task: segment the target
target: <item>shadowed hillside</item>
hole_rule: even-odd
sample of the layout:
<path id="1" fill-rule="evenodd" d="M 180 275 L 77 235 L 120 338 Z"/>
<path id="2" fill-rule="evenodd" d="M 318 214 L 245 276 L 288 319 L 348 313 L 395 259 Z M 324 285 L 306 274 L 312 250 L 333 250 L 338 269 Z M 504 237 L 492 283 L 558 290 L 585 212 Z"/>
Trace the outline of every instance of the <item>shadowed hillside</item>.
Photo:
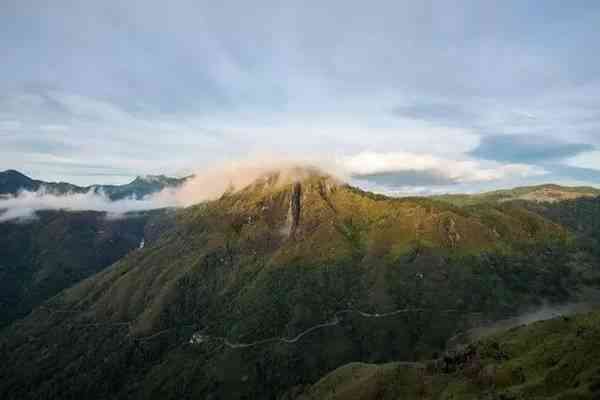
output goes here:
<path id="1" fill-rule="evenodd" d="M 512 329 L 506 332 L 490 336 L 459 351 L 447 353 L 442 358 L 413 365 L 399 362 L 380 365 L 368 364 L 349 364 L 334 371 L 310 387 L 290 391 L 283 399 L 318 399 L 370 400 L 379 399 L 489 399 L 577 399 L 586 400 L 597 399 L 600 394 L 600 349 L 597 344 L 600 340 L 600 312 L 595 312 L 571 317 L 562 317 Z"/>
<path id="2" fill-rule="evenodd" d="M 91 212 L 44 211 L 38 212 L 37 219 L 25 223 L 15 222 L 0 222 L 0 327 L 28 314 L 33 308 L 61 291 L 109 266 L 129 252 L 139 247 L 142 239 L 150 242 L 165 226 L 166 213 L 162 211 L 141 213 L 117 220 L 107 219 L 105 213 Z"/>

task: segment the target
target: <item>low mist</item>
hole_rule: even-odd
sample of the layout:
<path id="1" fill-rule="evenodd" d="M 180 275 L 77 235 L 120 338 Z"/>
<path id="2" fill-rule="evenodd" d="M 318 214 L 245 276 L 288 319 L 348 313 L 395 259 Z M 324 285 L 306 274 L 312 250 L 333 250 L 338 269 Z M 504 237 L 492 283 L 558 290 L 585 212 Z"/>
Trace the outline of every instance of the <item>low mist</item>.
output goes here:
<path id="1" fill-rule="evenodd" d="M 0 210 L 4 210 L 0 215 L 0 222 L 15 220 L 23 222 L 36 218 L 36 211 L 43 210 L 95 211 L 106 212 L 109 217 L 120 218 L 128 212 L 147 210 L 174 206 L 173 199 L 163 195 L 149 196 L 142 199 L 125 199 L 112 201 L 104 194 L 91 191 L 84 193 L 72 193 L 64 195 L 49 194 L 42 189 L 36 192 L 22 191 L 18 195 L 0 200 Z"/>
<path id="2" fill-rule="evenodd" d="M 492 334 L 510 329 L 518 326 L 525 325 L 558 317 L 571 315 L 590 311 L 599 306 L 597 302 L 577 302 L 575 303 L 569 303 L 558 305 L 550 305 L 546 304 L 539 308 L 525 312 L 515 317 L 505 319 L 488 324 L 469 330 L 468 335 L 471 340 L 475 340 Z"/>
<path id="3" fill-rule="evenodd" d="M 97 193 L 92 190 L 86 193 L 71 193 L 63 195 L 52 194 L 42 189 L 35 192 L 23 191 L 14 196 L 0 198 L 0 222 L 15 220 L 23 222 L 36 218 L 36 211 L 43 210 L 97 211 L 106 213 L 111 218 L 120 218 L 131 212 L 165 208 L 186 207 L 202 202 L 217 199 L 226 192 L 233 192 L 243 189 L 262 177 L 275 172 L 279 173 L 276 184 L 283 184 L 304 179 L 313 168 L 338 177 L 344 176 L 341 172 L 323 162 L 286 160 L 273 157 L 263 157 L 258 159 L 231 162 L 195 172 L 193 177 L 177 188 L 167 188 L 157 193 L 139 199 L 133 198 L 111 201 L 104 193 Z"/>

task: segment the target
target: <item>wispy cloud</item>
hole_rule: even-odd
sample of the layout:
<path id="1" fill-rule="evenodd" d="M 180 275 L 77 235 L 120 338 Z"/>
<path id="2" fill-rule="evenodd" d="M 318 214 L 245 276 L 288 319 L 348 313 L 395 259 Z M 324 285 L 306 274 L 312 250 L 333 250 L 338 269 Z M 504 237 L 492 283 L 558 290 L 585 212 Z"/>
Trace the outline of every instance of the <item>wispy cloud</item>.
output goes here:
<path id="1" fill-rule="evenodd" d="M 546 135 L 535 135 L 524 134 L 520 135 L 491 135 L 483 137 L 479 146 L 469 153 L 474 157 L 505 162 L 536 163 L 541 163 L 560 160 L 578 155 L 584 153 L 594 151 L 596 147 L 594 145 L 585 143 L 571 143 L 555 139 Z"/>
<path id="2" fill-rule="evenodd" d="M 357 179 L 367 180 L 392 187 L 405 186 L 432 186 L 499 181 L 514 178 L 522 178 L 543 175 L 547 173 L 544 169 L 524 164 L 508 164 L 490 163 L 486 164 L 475 160 L 457 160 L 437 157 L 429 154 L 416 154 L 403 152 L 384 153 L 365 152 L 340 160 L 341 164 Z"/>

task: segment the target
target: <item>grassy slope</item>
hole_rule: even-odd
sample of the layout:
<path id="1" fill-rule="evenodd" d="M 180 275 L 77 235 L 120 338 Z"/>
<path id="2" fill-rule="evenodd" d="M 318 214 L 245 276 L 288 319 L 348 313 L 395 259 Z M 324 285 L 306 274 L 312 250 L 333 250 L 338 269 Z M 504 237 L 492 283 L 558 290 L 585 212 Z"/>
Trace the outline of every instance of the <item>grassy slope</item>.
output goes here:
<path id="1" fill-rule="evenodd" d="M 301 399 L 346 399 L 350 400 L 391 399 L 452 399 L 456 400 L 479 399 L 578 399 L 585 400 L 598 399 L 600 391 L 600 311 L 571 317 L 562 317 L 512 329 L 506 332 L 494 335 L 469 346 L 460 353 L 449 356 L 444 360 L 429 362 L 427 366 L 409 367 L 396 362 L 382 365 L 362 364 L 349 364 L 334 371 L 312 386 L 304 389 Z M 290 391 L 288 398 L 296 398 Z M 451 360 L 459 360 L 454 365 Z"/>
<path id="2" fill-rule="evenodd" d="M 530 186 L 504 190 L 499 190 L 478 194 L 467 195 L 465 194 L 452 194 L 436 196 L 434 198 L 454 204 L 458 206 L 465 206 L 491 202 L 501 202 L 511 200 L 524 200 L 546 202 L 573 200 L 579 198 L 594 197 L 600 195 L 600 189 L 589 187 L 572 187 L 549 184 L 544 185 Z"/>

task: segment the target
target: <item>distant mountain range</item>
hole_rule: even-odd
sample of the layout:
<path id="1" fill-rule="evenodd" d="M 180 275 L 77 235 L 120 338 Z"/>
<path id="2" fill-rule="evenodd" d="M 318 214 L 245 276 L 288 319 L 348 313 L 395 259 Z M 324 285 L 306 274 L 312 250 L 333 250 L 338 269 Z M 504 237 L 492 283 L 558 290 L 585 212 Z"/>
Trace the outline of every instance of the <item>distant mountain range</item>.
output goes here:
<path id="1" fill-rule="evenodd" d="M 571 200 L 584 197 L 593 197 L 600 196 L 600 189 L 584 186 L 575 187 L 563 186 L 555 184 L 544 184 L 542 185 L 519 187 L 511 189 L 504 189 L 476 194 L 454 194 L 434 196 L 434 198 L 452 203 L 459 206 L 479 204 L 487 202 L 503 202 L 517 200 L 522 200 L 543 203 L 552 203 L 560 201 Z"/>
<path id="2" fill-rule="evenodd" d="M 18 171 L 14 170 L 7 170 L 0 173 L 0 196 L 15 195 L 21 191 L 37 191 L 42 189 L 51 194 L 62 195 L 69 193 L 86 193 L 90 191 L 97 193 L 104 193 L 112 200 L 118 200 L 132 197 L 138 199 L 150 194 L 156 193 L 166 188 L 174 188 L 180 186 L 191 177 L 176 178 L 163 175 L 149 175 L 136 177 L 132 182 L 122 185 L 100 185 L 80 186 L 65 182 L 49 182 L 33 179 Z"/>

